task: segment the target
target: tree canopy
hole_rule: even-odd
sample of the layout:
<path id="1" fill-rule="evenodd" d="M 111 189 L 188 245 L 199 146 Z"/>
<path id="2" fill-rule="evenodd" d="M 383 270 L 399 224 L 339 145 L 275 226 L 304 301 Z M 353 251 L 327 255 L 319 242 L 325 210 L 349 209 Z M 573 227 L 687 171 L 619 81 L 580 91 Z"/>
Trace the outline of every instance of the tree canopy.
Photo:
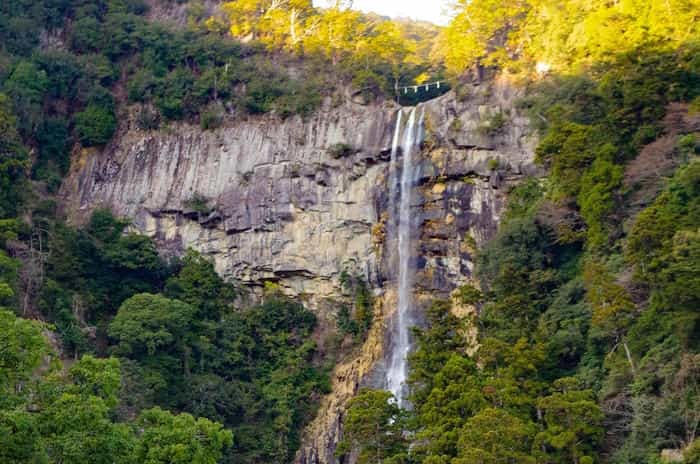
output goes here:
<path id="1" fill-rule="evenodd" d="M 445 29 L 442 44 L 445 63 L 454 72 L 459 72 L 478 62 L 487 65 L 495 64 L 533 71 L 540 62 L 539 71 L 571 72 L 586 66 L 607 62 L 616 55 L 634 50 L 650 47 L 672 50 L 698 39 L 700 32 L 697 25 L 700 5 L 696 0 L 671 0 L 663 2 L 636 0 L 614 2 L 577 0 L 558 1 L 542 0 L 521 0 L 505 3 L 492 0 L 459 0 L 454 6 L 455 17 Z"/>

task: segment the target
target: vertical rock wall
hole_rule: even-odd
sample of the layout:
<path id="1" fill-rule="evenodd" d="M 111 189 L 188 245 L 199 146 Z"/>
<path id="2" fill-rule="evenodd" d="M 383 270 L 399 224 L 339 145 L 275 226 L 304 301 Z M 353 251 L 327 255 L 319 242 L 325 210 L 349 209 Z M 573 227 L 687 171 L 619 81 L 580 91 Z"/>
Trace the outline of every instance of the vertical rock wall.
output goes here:
<path id="1" fill-rule="evenodd" d="M 102 153 L 86 152 L 76 154 L 75 168 L 61 190 L 69 216 L 76 222 L 81 222 L 98 206 L 110 207 L 117 215 L 132 218 L 134 228 L 155 238 L 165 251 L 177 253 L 191 247 L 214 259 L 218 271 L 224 276 L 254 287 L 266 281 L 276 281 L 291 295 L 306 295 L 312 304 L 337 292 L 337 275 L 347 265 L 357 266 L 377 286 L 377 260 L 371 238 L 371 228 L 380 215 L 376 201 L 381 192 L 395 109 L 391 105 L 368 108 L 350 104 L 339 108 L 326 107 L 308 120 L 297 117 L 281 121 L 271 118 L 254 118 L 234 122 L 214 131 L 203 131 L 195 126 L 180 124 L 166 130 L 146 132 L 127 126 Z"/>

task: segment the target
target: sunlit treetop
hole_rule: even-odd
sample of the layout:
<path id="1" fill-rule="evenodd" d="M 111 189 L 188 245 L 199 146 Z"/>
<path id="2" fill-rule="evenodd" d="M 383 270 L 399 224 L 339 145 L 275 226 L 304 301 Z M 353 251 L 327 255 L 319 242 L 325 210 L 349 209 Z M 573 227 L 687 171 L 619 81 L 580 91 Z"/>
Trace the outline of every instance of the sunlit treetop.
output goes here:
<path id="1" fill-rule="evenodd" d="M 662 49 L 674 49 L 683 44 L 697 42 L 700 37 L 700 0 L 621 0 L 613 2 L 601 0 L 520 0 L 509 2 L 500 2 L 496 0 L 459 0 L 456 6 L 454 19 L 444 31 L 441 46 L 442 56 L 450 71 L 459 72 L 475 63 L 509 65 L 518 68 L 565 71 L 588 63 L 605 61 L 617 54 L 641 47 L 652 47 Z"/>
<path id="2" fill-rule="evenodd" d="M 417 74 L 411 67 L 432 65 L 429 56 L 439 28 L 428 23 L 416 23 L 400 20 L 392 21 L 374 14 L 365 14 L 350 8 L 347 2 L 331 2 L 327 8 L 315 8 L 310 0 L 235 0 L 224 3 L 223 8 L 227 18 L 231 35 L 245 42 L 254 41 L 262 44 L 270 51 L 286 51 L 309 57 L 322 57 L 356 76 L 358 69 L 377 71 L 381 67 L 381 74 L 390 73 L 394 79 L 406 78 L 410 73 L 411 79 L 402 82 L 413 83 L 412 78 Z"/>

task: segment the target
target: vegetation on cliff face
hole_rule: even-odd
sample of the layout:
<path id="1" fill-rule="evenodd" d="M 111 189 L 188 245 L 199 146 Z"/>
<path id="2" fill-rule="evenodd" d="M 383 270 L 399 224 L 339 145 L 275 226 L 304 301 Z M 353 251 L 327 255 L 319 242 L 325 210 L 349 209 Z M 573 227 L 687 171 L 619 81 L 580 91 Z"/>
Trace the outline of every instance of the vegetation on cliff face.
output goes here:
<path id="1" fill-rule="evenodd" d="M 236 117 L 252 114 L 272 113 L 280 117 L 305 116 L 316 110 L 325 96 L 337 99 L 347 87 L 364 94 L 368 100 L 383 96 L 395 96 L 397 85 L 418 84 L 441 76 L 442 67 L 429 59 L 430 45 L 439 34 L 432 25 L 406 22 L 398 23 L 337 7 L 326 10 L 313 8 L 310 1 L 275 2 L 257 1 L 232 1 L 224 4 L 211 15 L 198 1 L 187 5 L 188 25 L 182 28 L 148 19 L 149 5 L 143 0 L 11 0 L 0 5 L 0 90 L 3 112 L 9 111 L 23 140 L 36 152 L 37 161 L 31 170 L 33 179 L 45 181 L 50 191 L 55 191 L 69 166 L 70 152 L 76 141 L 85 147 L 106 145 L 116 131 L 118 119 L 132 119 L 139 129 L 152 130 L 174 121 L 198 121 L 204 129 L 213 129 L 222 123 L 224 114 Z M 408 103 L 444 92 L 450 87 L 446 83 L 441 89 L 401 97 Z M 178 3 L 162 0 L 165 8 L 177 8 Z"/>
<path id="2" fill-rule="evenodd" d="M 416 330 L 417 349 L 410 358 L 412 411 L 385 411 L 401 419 L 409 432 L 384 462 L 456 463 L 495 462 L 540 463 L 659 463 L 662 448 L 685 450 L 687 463 L 697 462 L 697 427 L 700 417 L 698 317 L 700 262 L 698 250 L 700 163 L 696 159 L 680 167 L 656 200 L 633 219 L 631 228 L 606 255 L 584 250 L 581 243 L 562 243 L 546 214 L 550 206 L 541 188 L 539 195 L 523 194 L 531 185 L 520 186 L 512 198 L 528 197 L 529 209 L 511 203 L 508 217 L 495 240 L 480 255 L 478 268 L 485 292 L 466 291 L 481 308 L 478 320 L 465 320 L 452 315 L 450 301 L 435 301 L 429 310 L 426 328 Z M 372 399 L 372 391 L 360 393 L 347 415 L 354 418 L 341 451 L 352 444 L 365 451 L 379 447 L 378 437 L 397 438 L 390 420 L 380 422 L 366 403 Z M 474 357 L 466 354 L 470 346 L 464 336 L 467 326 L 476 323 L 479 329 L 479 349 Z M 377 433 L 365 439 L 355 423 L 367 424 L 377 422 Z"/>

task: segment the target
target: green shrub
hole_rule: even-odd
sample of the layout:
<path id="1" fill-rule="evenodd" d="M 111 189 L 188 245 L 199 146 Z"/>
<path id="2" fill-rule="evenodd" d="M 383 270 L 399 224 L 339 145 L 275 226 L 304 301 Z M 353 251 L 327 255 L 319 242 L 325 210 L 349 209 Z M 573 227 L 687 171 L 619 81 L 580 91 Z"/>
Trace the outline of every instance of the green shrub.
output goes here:
<path id="1" fill-rule="evenodd" d="M 382 94 L 382 88 L 386 81 L 387 80 L 372 70 L 364 69 L 355 73 L 353 77 L 353 86 L 362 94 L 368 98 L 372 99 Z"/>
<path id="2" fill-rule="evenodd" d="M 352 308 L 345 304 L 341 305 L 337 318 L 337 323 L 340 333 L 344 335 L 352 335 L 356 341 L 362 341 L 371 327 L 374 316 L 374 301 L 370 289 L 365 280 L 361 275 L 343 270 L 340 275 L 340 283 L 343 291 L 351 296 L 353 300 Z"/>
<path id="3" fill-rule="evenodd" d="M 160 82 L 156 92 L 155 103 L 162 115 L 167 119 L 176 120 L 193 115 L 197 113 L 197 108 L 190 105 L 191 101 L 188 98 L 188 92 L 194 82 L 192 72 L 184 68 L 177 68 L 166 76 Z"/>
<path id="4" fill-rule="evenodd" d="M 622 166 L 616 165 L 606 159 L 600 158 L 595 161 L 591 167 L 581 178 L 581 190 L 578 198 L 581 214 L 588 226 L 588 245 L 595 247 L 603 246 L 607 244 L 609 229 L 611 222 L 608 215 L 614 210 L 617 198 L 616 193 L 622 184 L 624 170 Z"/>
<path id="5" fill-rule="evenodd" d="M 17 128 L 24 138 L 29 138 L 43 116 L 42 105 L 45 94 L 49 90 L 50 82 L 46 72 L 34 62 L 29 60 L 20 60 L 13 68 L 8 78 L 3 85 L 4 90 L 13 103 L 13 111 L 17 120 Z"/>
<path id="6" fill-rule="evenodd" d="M 142 15 L 148 12 L 149 8 L 148 4 L 143 0 L 110 0 L 110 13 L 124 13 L 138 15 Z"/>
<path id="7" fill-rule="evenodd" d="M 275 102 L 275 109 L 282 118 L 286 118 L 295 115 L 307 116 L 319 107 L 321 100 L 321 89 L 317 87 L 314 82 L 305 83 L 301 83 L 297 81 L 291 81 L 285 89 L 283 94 Z"/>
<path id="8" fill-rule="evenodd" d="M 638 128 L 634 135 L 632 139 L 632 144 L 636 147 L 640 148 L 645 145 L 655 140 L 661 132 L 661 130 L 657 125 L 644 125 Z"/>
<path id="9" fill-rule="evenodd" d="M 507 223 L 511 219 L 534 216 L 538 209 L 544 196 L 544 190 L 538 178 L 528 178 L 513 188 L 508 193 L 507 207 L 503 217 L 503 223 Z"/>
<path id="10" fill-rule="evenodd" d="M 695 439 L 685 451 L 683 455 L 684 458 L 683 463 L 686 464 L 700 464 L 700 439 Z"/>
<path id="11" fill-rule="evenodd" d="M 41 29 L 41 25 L 33 19 L 23 16 L 16 16 L 7 18 L 3 15 L 0 19 L 2 22 L 2 28 L 0 28 L 0 38 L 4 48 L 11 54 L 22 56 L 29 56 L 34 48 L 39 44 L 39 40 Z"/>
<path id="12" fill-rule="evenodd" d="M 694 155 L 700 154 L 700 141 L 695 134 L 688 134 L 679 137 L 677 143 L 677 150 L 680 156 L 682 162 L 687 163 L 691 158 Z"/>
<path id="13" fill-rule="evenodd" d="M 110 140 L 116 129 L 117 123 L 114 113 L 102 107 L 95 105 L 89 105 L 86 109 L 75 116 L 75 128 L 76 134 L 82 144 L 86 146 L 104 145 Z"/>
<path id="14" fill-rule="evenodd" d="M 317 108 L 321 100 L 320 90 L 314 80 L 304 82 L 281 75 L 273 71 L 265 72 L 263 67 L 263 75 L 259 77 L 249 76 L 245 79 L 253 80 L 247 84 L 247 90 L 243 102 L 247 111 L 253 114 L 276 112 L 280 117 L 285 118 L 295 114 L 308 115 Z"/>
<path id="15" fill-rule="evenodd" d="M 337 143 L 333 145 L 328 148 L 328 153 L 333 159 L 338 159 L 350 156 L 356 152 L 356 151 L 353 147 L 346 143 Z"/>
<path id="16" fill-rule="evenodd" d="M 94 85 L 88 91 L 86 100 L 88 105 L 93 105 L 104 109 L 110 112 L 114 112 L 115 106 L 114 98 L 111 92 L 107 89 L 100 85 Z"/>
<path id="17" fill-rule="evenodd" d="M 53 163 L 56 167 L 60 175 L 65 175 L 68 171 L 70 164 L 70 156 L 71 140 L 68 121 L 60 117 L 49 117 L 44 120 L 36 135 L 36 140 L 39 147 L 39 157 L 34 168 L 44 166 L 49 163 Z"/>
<path id="18" fill-rule="evenodd" d="M 267 113 L 273 109 L 274 101 L 283 94 L 281 90 L 274 82 L 262 79 L 260 80 L 251 82 L 247 87 L 244 103 L 245 107 L 250 113 L 255 114 Z"/>
<path id="19" fill-rule="evenodd" d="M 48 95 L 53 98 L 58 99 L 76 99 L 81 102 L 87 102 L 86 96 L 92 88 L 93 83 L 88 80 L 85 74 L 81 60 L 76 56 L 70 53 L 63 51 L 53 51 L 53 50 L 34 55 L 33 60 L 46 75 L 48 79 Z"/>
<path id="20" fill-rule="evenodd" d="M 143 130 L 157 130 L 160 125 L 160 120 L 158 112 L 154 109 L 148 105 L 143 105 L 138 111 L 136 115 L 136 123 L 137 127 Z"/>
<path id="21" fill-rule="evenodd" d="M 88 16 L 80 19 L 75 22 L 73 26 L 73 30 L 71 36 L 71 48 L 76 51 L 82 53 L 101 50 L 105 36 L 100 23 L 96 18 Z"/>
<path id="22" fill-rule="evenodd" d="M 699 113 L 700 113 L 700 96 L 697 96 L 690 102 L 688 111 L 690 115 L 695 115 Z"/>
<path id="23" fill-rule="evenodd" d="M 191 197 L 183 202 L 184 206 L 202 215 L 206 215 L 210 213 L 212 209 L 209 205 L 209 199 L 203 195 L 197 192 L 195 192 Z"/>
<path id="24" fill-rule="evenodd" d="M 221 126 L 223 122 L 225 114 L 224 106 L 219 103 L 212 103 L 205 108 L 200 115 L 200 125 L 203 130 L 208 130 L 215 129 Z"/>
<path id="25" fill-rule="evenodd" d="M 155 89 L 157 86 L 157 81 L 151 72 L 146 69 L 141 69 L 129 78 L 127 85 L 127 93 L 130 102 L 144 102 L 150 100 L 154 94 Z"/>
<path id="26" fill-rule="evenodd" d="M 29 159 L 28 152 L 22 143 L 17 130 L 17 120 L 12 113 L 10 101 L 4 94 L 0 93 L 0 219 L 15 217 L 27 193 L 26 173 L 29 166 Z"/>
<path id="27" fill-rule="evenodd" d="M 456 295 L 458 299 L 462 304 L 471 305 L 475 305 L 482 302 L 484 298 L 482 292 L 475 287 L 471 285 L 466 284 L 459 287 Z"/>
<path id="28" fill-rule="evenodd" d="M 504 128 L 508 121 L 508 119 L 504 112 L 499 111 L 488 117 L 488 118 L 481 122 L 477 130 L 480 134 L 485 135 L 494 136 L 500 133 Z"/>

